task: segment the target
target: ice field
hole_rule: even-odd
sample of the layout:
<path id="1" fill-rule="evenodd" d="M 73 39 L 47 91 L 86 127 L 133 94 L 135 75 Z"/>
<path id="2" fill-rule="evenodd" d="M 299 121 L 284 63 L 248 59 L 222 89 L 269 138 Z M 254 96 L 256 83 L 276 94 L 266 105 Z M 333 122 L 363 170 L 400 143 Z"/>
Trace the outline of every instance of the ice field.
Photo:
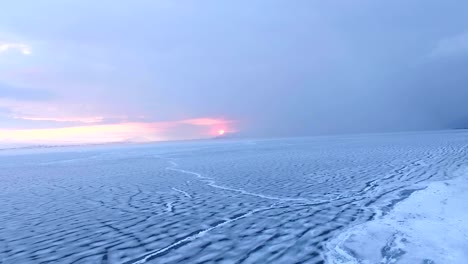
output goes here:
<path id="1" fill-rule="evenodd" d="M 444 212 L 459 212 L 463 205 L 458 197 L 468 191 L 468 184 L 454 182 L 468 178 L 468 130 L 453 131 L 259 140 L 216 140 L 127 145 L 5 150 L 0 151 L 0 263 L 277 263 L 444 263 L 427 256 L 413 256 L 414 251 L 437 247 L 458 252 L 468 249 L 468 238 L 448 236 L 438 243 L 424 237 L 425 228 L 408 230 L 400 223 L 408 221 L 407 227 L 417 226 L 407 214 L 412 208 L 441 206 L 447 193 L 449 209 L 431 212 L 426 226 L 436 226 L 441 229 L 427 228 L 445 233 L 466 228 L 465 221 L 442 227 L 440 221 L 450 222 L 451 215 L 460 220 L 464 216 Z M 435 198 L 426 192 L 445 195 Z M 449 246 L 455 238 L 457 248 Z M 450 186 L 458 186 L 458 191 L 451 191 Z M 379 230 L 385 231 L 379 238 Z"/>

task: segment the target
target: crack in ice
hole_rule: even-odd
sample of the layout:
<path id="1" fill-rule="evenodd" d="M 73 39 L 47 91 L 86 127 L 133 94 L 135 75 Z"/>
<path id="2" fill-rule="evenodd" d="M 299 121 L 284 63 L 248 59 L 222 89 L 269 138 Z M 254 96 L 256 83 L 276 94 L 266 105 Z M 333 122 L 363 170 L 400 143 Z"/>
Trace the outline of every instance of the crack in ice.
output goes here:
<path id="1" fill-rule="evenodd" d="M 189 198 L 192 198 L 192 196 L 186 192 L 182 190 L 178 189 L 174 187 L 172 189 L 177 192 L 181 193 L 185 196 Z"/>
<path id="2" fill-rule="evenodd" d="M 221 227 L 233 222 L 249 216 L 255 213 L 268 210 L 273 208 L 276 204 L 270 205 L 272 206 L 257 209 L 253 210 L 241 215 L 234 218 L 229 219 L 209 228 L 200 231 L 193 235 L 184 238 L 166 247 L 161 249 L 155 250 L 145 255 L 139 260 L 133 262 L 131 261 L 126 263 L 136 264 L 140 264 L 145 263 L 152 258 L 156 257 L 156 256 L 164 253 L 184 243 L 193 241 L 203 236 L 214 229 Z"/>
<path id="3" fill-rule="evenodd" d="M 315 205 L 317 204 L 321 204 L 326 202 L 330 202 L 330 200 L 312 200 L 304 198 L 288 198 L 272 196 L 261 194 L 250 192 L 242 189 L 238 189 L 220 185 L 216 184 L 216 182 L 209 177 L 204 176 L 201 174 L 196 172 L 175 168 L 179 166 L 175 161 L 169 161 L 172 167 L 167 167 L 166 170 L 170 170 L 182 173 L 193 175 L 195 176 L 210 187 L 227 191 L 236 192 L 244 195 L 253 196 L 259 198 L 283 202 L 298 202 L 302 203 Z M 177 191 L 181 192 L 180 190 Z"/>

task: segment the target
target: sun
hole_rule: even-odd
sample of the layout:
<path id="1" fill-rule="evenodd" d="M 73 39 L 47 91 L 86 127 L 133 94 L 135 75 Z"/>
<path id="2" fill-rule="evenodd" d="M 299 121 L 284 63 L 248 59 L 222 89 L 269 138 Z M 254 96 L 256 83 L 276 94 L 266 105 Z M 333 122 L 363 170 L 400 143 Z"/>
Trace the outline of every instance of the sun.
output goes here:
<path id="1" fill-rule="evenodd" d="M 218 130 L 218 134 L 221 136 L 225 134 L 225 130 L 221 129 L 222 130 Z"/>

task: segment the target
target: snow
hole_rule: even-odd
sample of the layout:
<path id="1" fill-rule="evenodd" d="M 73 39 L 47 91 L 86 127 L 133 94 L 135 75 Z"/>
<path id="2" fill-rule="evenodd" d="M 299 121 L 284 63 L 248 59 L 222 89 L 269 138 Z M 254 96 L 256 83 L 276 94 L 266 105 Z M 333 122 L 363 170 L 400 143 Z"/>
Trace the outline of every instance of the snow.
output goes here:
<path id="1" fill-rule="evenodd" d="M 467 262 L 468 256 L 468 202 L 468 167 L 463 167 L 454 174 L 459 175 L 456 179 L 439 182 L 431 183 L 428 188 L 413 194 L 406 200 L 400 203 L 388 214 L 376 220 L 351 228 L 337 237 L 328 244 L 329 251 L 327 255 L 329 263 L 427 263 L 440 263 L 463 264 Z"/>
<path id="2" fill-rule="evenodd" d="M 249 139 L 214 140 L 130 145 L 113 145 L 4 150 L 0 152 L 0 263 L 320 263 L 359 256 L 361 261 L 365 258 L 382 260 L 382 251 L 389 262 L 412 257 L 422 259 L 418 254 L 425 245 L 441 248 L 445 253 L 424 254 L 424 259 L 442 263 L 441 256 L 453 256 L 453 264 L 466 247 L 466 218 L 463 207 L 464 192 L 468 187 L 462 180 L 468 152 L 468 131 L 442 131 L 438 132 L 257 140 Z M 362 243 L 370 243 L 365 252 L 360 251 Z M 414 213 L 410 218 L 405 212 Z"/>

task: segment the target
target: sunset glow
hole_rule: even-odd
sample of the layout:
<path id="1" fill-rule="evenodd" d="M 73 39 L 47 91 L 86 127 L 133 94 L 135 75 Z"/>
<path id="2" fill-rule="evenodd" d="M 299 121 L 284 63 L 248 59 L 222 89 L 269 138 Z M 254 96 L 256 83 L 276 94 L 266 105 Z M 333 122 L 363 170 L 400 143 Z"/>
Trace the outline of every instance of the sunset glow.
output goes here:
<path id="1" fill-rule="evenodd" d="M 0 140 L 12 142 L 33 143 L 88 143 L 111 142 L 130 140 L 134 138 L 141 138 L 148 141 L 161 140 L 165 139 L 156 136 L 157 129 L 148 124 L 134 123 L 122 123 L 124 124 L 100 125 L 83 126 L 60 128 L 36 129 L 2 130 L 0 132 Z"/>
<path id="2" fill-rule="evenodd" d="M 79 126 L 56 128 L 28 129 L 0 129 L 0 142 L 8 142 L 36 144 L 64 144 L 68 143 L 77 144 L 89 143 L 120 142 L 124 141 L 133 142 L 143 142 L 173 140 L 205 138 L 209 138 L 212 130 L 215 126 L 226 125 L 234 121 L 210 118 L 201 118 L 199 119 L 193 119 L 163 122 L 128 122 L 113 124 L 87 124 Z M 221 129 L 217 131 L 218 135 L 225 135 L 225 130 Z M 184 125 L 184 129 L 179 128 Z M 39 121 L 46 118 L 36 120 Z"/>

